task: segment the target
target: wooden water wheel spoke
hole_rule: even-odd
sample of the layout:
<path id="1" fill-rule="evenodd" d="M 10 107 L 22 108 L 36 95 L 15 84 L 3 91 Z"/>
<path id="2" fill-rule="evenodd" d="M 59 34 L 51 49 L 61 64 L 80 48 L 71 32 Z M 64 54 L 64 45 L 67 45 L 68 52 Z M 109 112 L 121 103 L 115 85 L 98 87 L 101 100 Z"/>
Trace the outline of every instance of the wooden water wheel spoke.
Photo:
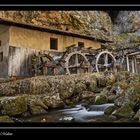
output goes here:
<path id="1" fill-rule="evenodd" d="M 76 54 L 75 61 L 75 65 L 78 66 L 79 66 L 79 63 L 78 60 L 79 62 L 78 58 L 78 54 Z"/>
<path id="2" fill-rule="evenodd" d="M 96 61 L 96 70 L 97 72 L 101 72 L 106 71 L 113 70 L 113 66 L 115 65 L 113 65 L 116 61 L 114 57 L 110 52 L 106 51 L 104 51 L 100 52 L 97 56 Z"/>
<path id="3" fill-rule="evenodd" d="M 106 72 L 108 70 L 108 66 L 107 68 L 108 64 L 108 54 L 106 52 L 105 57 L 105 61 L 104 66 L 106 67 L 105 70 Z"/>
<path id="4" fill-rule="evenodd" d="M 69 68 L 79 68 L 80 67 L 80 63 L 79 65 L 77 64 L 75 65 L 70 65 Z"/>

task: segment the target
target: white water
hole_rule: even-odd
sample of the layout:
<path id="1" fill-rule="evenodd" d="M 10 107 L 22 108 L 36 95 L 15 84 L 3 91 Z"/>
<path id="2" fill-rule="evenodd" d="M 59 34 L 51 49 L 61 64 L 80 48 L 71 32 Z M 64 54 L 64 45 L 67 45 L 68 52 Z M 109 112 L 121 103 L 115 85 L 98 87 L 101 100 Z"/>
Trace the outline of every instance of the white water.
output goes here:
<path id="1" fill-rule="evenodd" d="M 62 121 L 63 120 L 69 120 L 69 121 L 73 120 L 77 122 L 86 122 L 87 120 L 96 116 L 99 116 L 104 115 L 104 110 L 110 106 L 112 106 L 115 104 L 105 104 L 101 105 L 93 105 L 86 109 L 85 107 L 81 105 L 77 105 L 73 108 L 60 110 L 64 116 L 65 117 L 58 119 Z M 67 119 L 67 118 L 71 118 L 72 119 Z"/>

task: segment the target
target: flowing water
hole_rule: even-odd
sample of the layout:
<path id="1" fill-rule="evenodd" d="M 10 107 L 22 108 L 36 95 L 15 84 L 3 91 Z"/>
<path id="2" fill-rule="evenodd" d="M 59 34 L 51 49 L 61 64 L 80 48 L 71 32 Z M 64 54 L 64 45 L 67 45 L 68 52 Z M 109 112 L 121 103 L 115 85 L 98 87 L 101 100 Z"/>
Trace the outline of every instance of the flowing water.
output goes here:
<path id="1" fill-rule="evenodd" d="M 24 122 L 44 122 L 48 123 L 53 122 L 68 122 L 66 123 L 71 122 L 96 122 L 97 118 L 101 118 L 101 122 L 102 121 L 105 115 L 104 114 L 104 110 L 110 106 L 112 106 L 115 104 L 108 104 L 96 105 L 92 105 L 88 107 L 86 107 L 81 104 L 77 105 L 73 107 L 66 107 L 63 109 L 56 110 L 50 111 L 46 114 L 35 116 L 34 116 L 30 118 L 24 118 Z"/>

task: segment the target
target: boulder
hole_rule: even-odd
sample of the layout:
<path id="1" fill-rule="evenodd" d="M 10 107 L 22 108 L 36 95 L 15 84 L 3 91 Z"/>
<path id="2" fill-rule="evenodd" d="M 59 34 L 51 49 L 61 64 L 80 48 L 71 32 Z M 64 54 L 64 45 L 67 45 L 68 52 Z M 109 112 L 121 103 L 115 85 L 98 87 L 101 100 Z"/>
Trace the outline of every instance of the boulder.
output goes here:
<path id="1" fill-rule="evenodd" d="M 59 93 L 56 94 L 52 96 L 44 96 L 42 99 L 42 101 L 47 107 L 52 108 L 57 108 L 64 107 L 64 103 L 61 99 L 59 95 Z"/>
<path id="2" fill-rule="evenodd" d="M 127 105 L 120 107 L 120 108 L 115 110 L 115 111 L 112 112 L 112 116 L 113 115 L 119 118 L 124 117 L 125 118 L 129 118 L 133 116 L 134 115 L 134 111 L 132 109 L 129 105 Z"/>
<path id="3" fill-rule="evenodd" d="M 30 106 L 30 111 L 31 115 L 35 115 L 44 114 L 48 112 L 43 108 L 40 106 Z"/>
<path id="4" fill-rule="evenodd" d="M 97 87 L 99 88 L 106 87 L 107 83 L 107 78 L 105 76 L 101 75 L 97 77 Z"/>
<path id="5" fill-rule="evenodd" d="M 63 79 L 62 83 L 60 84 L 60 88 L 59 92 L 60 94 L 60 98 L 63 100 L 67 99 L 73 95 L 74 93 L 75 88 L 75 84 L 74 77 L 71 77 L 71 80 L 70 77 L 68 77 L 70 78 L 66 77 L 61 78 Z"/>
<path id="6" fill-rule="evenodd" d="M 46 110 L 49 108 L 43 103 L 44 102 L 40 99 L 42 98 L 38 95 L 34 96 L 36 95 L 31 95 L 33 96 L 28 96 L 27 102 L 28 106 L 28 110 L 31 115 L 43 114 L 47 112 Z"/>
<path id="7" fill-rule="evenodd" d="M 72 98 L 67 99 L 63 102 L 66 102 L 64 103 L 71 106 L 75 105 L 81 101 L 80 96 L 76 95 L 77 96 L 73 96 Z"/>
<path id="8" fill-rule="evenodd" d="M 107 95 L 101 94 L 96 94 L 95 99 L 95 104 L 101 104 L 108 103 L 108 100 Z"/>
<path id="9" fill-rule="evenodd" d="M 14 97 L 6 97 L 1 100 L 1 113 L 5 115 L 12 116 L 20 115 L 25 112 L 27 111 L 27 103 L 26 96 L 16 96 Z"/>

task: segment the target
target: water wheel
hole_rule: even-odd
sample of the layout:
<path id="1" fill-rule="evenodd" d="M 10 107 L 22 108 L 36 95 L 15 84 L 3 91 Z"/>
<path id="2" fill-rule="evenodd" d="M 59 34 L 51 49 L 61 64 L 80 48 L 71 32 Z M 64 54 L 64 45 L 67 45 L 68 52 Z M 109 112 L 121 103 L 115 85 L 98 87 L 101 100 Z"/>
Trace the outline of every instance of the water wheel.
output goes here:
<path id="1" fill-rule="evenodd" d="M 40 59 L 41 59 L 43 72 L 43 75 L 54 75 L 54 70 L 56 66 L 53 58 L 48 54 L 43 54 Z"/>
<path id="2" fill-rule="evenodd" d="M 66 61 L 65 64 L 66 73 L 69 74 L 74 74 L 83 73 L 90 72 L 91 66 L 89 62 L 88 61 L 88 60 L 84 54 L 79 51 L 74 51 L 76 52 L 72 52 L 68 54 L 65 60 Z"/>
<path id="3" fill-rule="evenodd" d="M 110 52 L 106 51 L 101 51 L 103 52 L 100 52 L 97 56 L 95 64 L 96 70 L 98 72 L 113 71 L 114 71 L 114 68 L 116 60 L 115 58 Z"/>
<path id="4" fill-rule="evenodd" d="M 55 64 L 53 58 L 48 54 L 42 53 L 44 54 L 40 53 L 39 54 L 34 56 L 32 60 L 32 70 L 33 68 L 32 72 L 33 71 L 35 76 L 38 75 L 49 75 L 53 74 L 53 70 L 55 66 Z"/>

